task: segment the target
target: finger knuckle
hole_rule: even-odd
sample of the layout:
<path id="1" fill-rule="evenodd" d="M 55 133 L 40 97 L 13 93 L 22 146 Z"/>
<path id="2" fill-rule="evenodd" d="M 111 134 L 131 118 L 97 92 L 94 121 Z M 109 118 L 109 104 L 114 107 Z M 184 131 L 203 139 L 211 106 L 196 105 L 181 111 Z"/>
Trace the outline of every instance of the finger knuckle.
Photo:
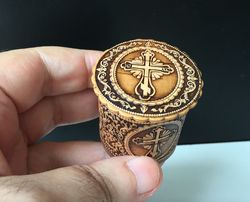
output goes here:
<path id="1" fill-rule="evenodd" d="M 85 166 L 83 166 L 78 165 L 73 167 L 73 168 L 77 174 L 77 181 L 82 184 L 84 188 L 84 192 L 83 196 L 87 194 L 89 201 L 114 202 L 113 197 L 111 190 L 113 191 L 115 190 L 113 187 L 112 183 L 106 178 L 98 172 L 93 167 L 84 165 Z"/>

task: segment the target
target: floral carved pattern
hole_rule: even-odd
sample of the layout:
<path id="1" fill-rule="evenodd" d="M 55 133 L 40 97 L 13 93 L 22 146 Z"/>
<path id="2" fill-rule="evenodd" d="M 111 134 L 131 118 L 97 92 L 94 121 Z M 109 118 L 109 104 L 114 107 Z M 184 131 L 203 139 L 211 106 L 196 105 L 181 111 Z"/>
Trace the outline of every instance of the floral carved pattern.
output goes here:
<path id="1" fill-rule="evenodd" d="M 128 122 L 116 115 L 115 115 L 108 110 L 106 106 L 102 105 L 101 105 L 99 109 L 100 113 L 100 129 L 102 142 L 103 142 L 108 152 L 109 153 L 113 156 L 128 155 L 128 154 L 125 149 L 124 144 L 124 137 L 130 132 L 138 128 L 138 124 Z"/>

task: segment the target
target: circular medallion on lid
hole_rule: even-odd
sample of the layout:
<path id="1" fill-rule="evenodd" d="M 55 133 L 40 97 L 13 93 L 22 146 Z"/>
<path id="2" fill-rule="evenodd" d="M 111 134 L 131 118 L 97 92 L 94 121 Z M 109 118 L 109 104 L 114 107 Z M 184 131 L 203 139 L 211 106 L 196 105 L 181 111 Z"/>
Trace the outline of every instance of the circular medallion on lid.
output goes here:
<path id="1" fill-rule="evenodd" d="M 119 44 L 104 52 L 104 53 L 96 65 L 92 79 L 95 92 L 98 96 L 101 103 L 106 105 L 112 111 L 117 112 L 125 118 L 133 119 L 139 121 L 150 121 L 157 122 L 165 120 L 166 121 L 174 120 L 176 117 L 185 115 L 196 103 L 201 94 L 203 84 L 200 72 L 192 60 L 185 54 L 176 48 L 165 43 L 152 40 L 137 39 Z"/>

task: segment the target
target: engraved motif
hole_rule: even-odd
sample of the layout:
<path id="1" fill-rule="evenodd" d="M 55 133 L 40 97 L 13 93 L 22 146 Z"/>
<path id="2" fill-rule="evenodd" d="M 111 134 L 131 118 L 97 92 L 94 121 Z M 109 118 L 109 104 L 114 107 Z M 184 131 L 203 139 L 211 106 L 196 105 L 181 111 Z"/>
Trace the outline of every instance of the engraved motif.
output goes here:
<path id="1" fill-rule="evenodd" d="M 175 121 L 167 122 L 163 124 L 153 125 L 145 125 L 131 132 L 126 136 L 125 141 L 125 147 L 129 155 L 143 155 L 151 157 L 155 159 L 159 162 L 163 162 L 165 160 L 171 155 L 175 148 L 177 144 L 179 138 L 183 123 L 185 117 L 178 119 Z"/>
<path id="2" fill-rule="evenodd" d="M 148 149 L 148 151 L 145 155 L 150 156 L 156 159 L 157 159 L 161 156 L 163 152 L 162 147 L 168 142 L 170 137 L 174 135 L 176 135 L 177 129 L 175 129 L 169 130 L 162 126 L 160 126 L 155 128 L 149 133 L 142 137 L 138 137 L 132 138 L 132 141 L 136 144 L 142 146 L 146 149 Z"/>
<path id="3" fill-rule="evenodd" d="M 149 109 L 148 108 L 146 105 L 142 105 L 140 108 L 140 111 L 141 109 L 142 113 L 147 113 L 145 112 Z"/>
<path id="4" fill-rule="evenodd" d="M 138 95 L 140 99 L 145 100 L 149 100 L 155 93 L 155 88 L 152 83 L 152 80 L 160 79 L 164 74 L 166 75 L 170 74 L 174 72 L 174 70 L 171 66 L 167 64 L 163 64 L 159 59 L 156 59 L 155 54 L 150 49 L 146 49 L 146 50 L 142 52 L 140 56 L 130 61 L 126 61 L 121 64 L 121 66 L 124 70 L 129 71 L 130 71 L 132 75 L 138 79 L 140 79 L 137 86 L 136 85 L 135 91 L 136 95 Z"/>
<path id="5" fill-rule="evenodd" d="M 158 48 L 153 47 L 154 43 L 147 41 L 145 45 L 138 46 L 131 48 L 125 50 L 115 58 L 110 68 L 110 79 L 113 90 L 125 100 L 137 106 L 142 104 L 149 107 L 145 115 L 149 114 L 154 116 L 150 109 L 154 106 L 160 105 L 168 102 L 174 99 L 178 94 L 181 90 L 183 86 L 184 80 L 182 68 L 177 60 L 171 55 L 165 51 Z M 153 80 L 151 77 L 150 80 L 156 82 L 152 82 L 156 90 L 154 95 L 148 100 L 144 100 L 139 97 L 135 92 L 136 86 L 138 87 L 138 80 L 137 75 L 139 78 L 139 83 L 142 78 L 138 70 L 132 74 L 131 72 L 121 67 L 124 62 L 132 60 L 136 58 L 141 58 L 143 63 L 141 53 L 149 50 L 155 54 L 154 58 L 163 64 L 170 64 L 174 71 L 166 76 L 164 74 L 159 77 L 162 79 L 158 79 L 158 72 L 153 72 Z M 132 76 L 136 82 L 132 81 L 133 84 L 131 86 L 131 78 L 126 76 L 127 73 Z M 131 111 L 132 110 L 126 110 Z"/>

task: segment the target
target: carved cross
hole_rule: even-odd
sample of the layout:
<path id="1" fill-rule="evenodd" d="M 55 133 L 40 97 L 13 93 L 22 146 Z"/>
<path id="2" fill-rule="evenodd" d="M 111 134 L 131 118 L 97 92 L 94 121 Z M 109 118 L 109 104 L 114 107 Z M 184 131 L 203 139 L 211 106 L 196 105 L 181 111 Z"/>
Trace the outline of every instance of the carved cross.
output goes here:
<path id="1" fill-rule="evenodd" d="M 146 149 L 148 149 L 148 151 L 146 155 L 151 154 L 151 156 L 156 158 L 162 155 L 162 151 L 161 149 L 164 144 L 166 144 L 170 137 L 176 133 L 177 131 L 176 129 L 170 130 L 166 130 L 164 127 L 160 126 L 152 131 L 151 133 L 147 134 L 143 137 L 137 137 L 131 140 L 136 144 L 142 146 Z"/>
<path id="2" fill-rule="evenodd" d="M 137 94 L 141 100 L 149 100 L 155 93 L 155 89 L 152 83 L 152 80 L 155 80 L 161 78 L 164 74 L 168 75 L 174 72 L 174 70 L 171 66 L 167 64 L 163 64 L 160 60 L 156 59 L 155 55 L 149 48 L 141 53 L 141 56 L 130 61 L 126 61 L 121 64 L 121 66 L 124 70 L 132 72 L 131 73 L 131 74 L 140 80 L 135 89 L 136 96 Z"/>

